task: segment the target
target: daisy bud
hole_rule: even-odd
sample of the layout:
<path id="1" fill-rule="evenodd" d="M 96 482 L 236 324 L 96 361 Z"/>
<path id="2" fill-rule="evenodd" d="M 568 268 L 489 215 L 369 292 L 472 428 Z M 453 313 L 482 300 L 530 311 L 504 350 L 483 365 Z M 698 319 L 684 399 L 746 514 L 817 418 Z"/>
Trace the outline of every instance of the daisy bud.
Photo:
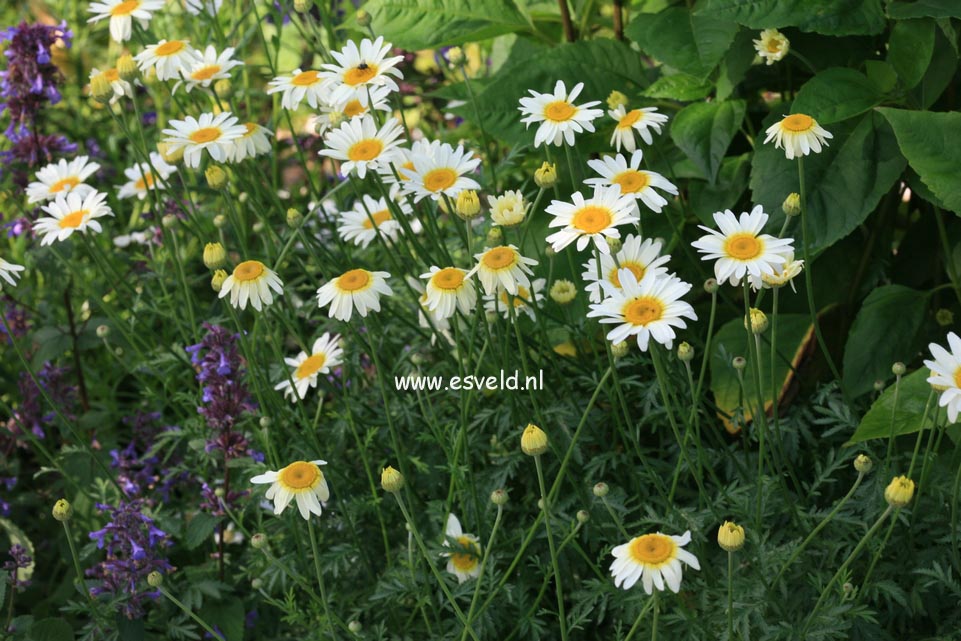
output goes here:
<path id="1" fill-rule="evenodd" d="M 545 432 L 537 426 L 533 424 L 528 424 L 522 435 L 521 442 L 521 448 L 524 453 L 530 456 L 538 456 L 544 453 L 548 448 L 548 438 Z"/>
<path id="2" fill-rule="evenodd" d="M 621 250 L 622 246 L 622 241 L 618 238 L 611 238 L 607 240 L 610 252 L 615 254 Z"/>
<path id="3" fill-rule="evenodd" d="M 746 360 L 743 356 L 738 356 L 733 358 L 732 362 L 732 366 L 733 366 L 735 370 L 743 370 L 746 366 Z"/>
<path id="4" fill-rule="evenodd" d="M 493 227 L 487 232 L 486 241 L 486 245 L 489 247 L 495 247 L 501 245 L 503 241 L 503 230 L 499 227 Z"/>
<path id="5" fill-rule="evenodd" d="M 205 170 L 205 177 L 208 185 L 213 189 L 218 190 L 224 188 L 228 181 L 228 177 L 225 171 L 217 165 L 212 165 Z"/>
<path id="6" fill-rule="evenodd" d="M 561 305 L 565 305 L 571 303 L 575 298 L 577 293 L 576 286 L 570 281 L 565 279 L 561 279 L 554 282 L 549 293 L 553 301 Z"/>
<path id="7" fill-rule="evenodd" d="M 259 426 L 263 429 L 269 429 L 272 424 L 271 418 L 267 416 L 264 416 L 259 419 Z"/>
<path id="8" fill-rule="evenodd" d="M 590 517 L 589 513 L 585 510 L 579 510 L 576 514 L 576 518 L 579 524 L 583 524 L 589 521 Z"/>
<path id="9" fill-rule="evenodd" d="M 906 365 L 902 362 L 897 362 L 892 365 L 892 372 L 894 375 L 899 377 L 904 375 L 906 371 Z"/>
<path id="10" fill-rule="evenodd" d="M 114 94 L 110 81 L 106 78 L 104 74 L 96 74 L 91 81 L 91 95 L 96 101 L 102 104 L 107 104 Z"/>
<path id="11" fill-rule="evenodd" d="M 251 537 L 250 542 L 252 548 L 258 550 L 265 549 L 268 544 L 268 539 L 266 535 L 262 533 L 256 533 Z"/>
<path id="12" fill-rule="evenodd" d="M 540 497 L 537 501 L 536 505 L 539 510 L 543 510 L 544 508 L 544 499 Z"/>
<path id="13" fill-rule="evenodd" d="M 214 291 L 218 293 L 221 291 L 223 283 L 225 282 L 228 276 L 227 272 L 222 269 L 218 269 L 213 273 L 211 280 L 211 287 Z"/>
<path id="14" fill-rule="evenodd" d="M 843 591 L 845 595 L 849 595 L 854 591 L 854 587 L 852 583 L 850 582 L 845 582 L 842 586 L 842 591 Z"/>
<path id="15" fill-rule="evenodd" d="M 449 62 L 452 66 L 459 66 L 464 63 L 465 57 L 463 50 L 459 47 L 451 47 L 447 53 L 447 58 Z"/>
<path id="16" fill-rule="evenodd" d="M 501 506 L 505 505 L 508 501 L 509 497 L 507 492 L 503 489 L 496 489 L 491 493 L 490 498 L 491 501 L 494 505 Z"/>
<path id="17" fill-rule="evenodd" d="M 410 356 L 410 361 L 413 365 L 418 366 L 425 364 L 426 360 L 424 356 L 418 353 L 415 353 Z"/>
<path id="18" fill-rule="evenodd" d="M 480 213 L 480 201 L 477 192 L 473 190 L 464 190 L 459 193 L 457 199 L 455 207 L 457 215 L 463 219 L 468 220 L 476 216 Z"/>
<path id="19" fill-rule="evenodd" d="M 226 226 L 227 222 L 226 217 L 222 214 L 217 214 L 213 219 L 213 223 L 216 228 L 220 229 Z"/>
<path id="20" fill-rule="evenodd" d="M 382 470 L 381 479 L 382 488 L 387 492 L 392 493 L 397 493 L 404 487 L 405 481 L 404 476 L 397 470 L 391 466 L 388 466 Z"/>
<path id="21" fill-rule="evenodd" d="M 220 487 L 214 490 L 214 496 L 218 498 L 223 498 L 226 494 L 226 492 L 224 488 Z"/>
<path id="22" fill-rule="evenodd" d="M 878 392 L 881 392 L 885 387 L 885 382 L 882 380 L 876 380 L 873 385 L 873 389 Z"/>
<path id="23" fill-rule="evenodd" d="M 890 506 L 897 508 L 901 508 L 909 504 L 913 496 L 915 488 L 915 482 L 906 476 L 896 476 L 891 482 L 884 491 L 884 495 L 885 499 Z"/>
<path id="24" fill-rule="evenodd" d="M 745 532 L 744 527 L 730 521 L 725 521 L 719 528 L 717 538 L 719 546 L 724 550 L 728 552 L 733 552 L 737 551 L 743 547 L 745 540 Z"/>
<path id="25" fill-rule="evenodd" d="M 99 325 L 96 329 L 96 334 L 98 338 L 105 339 L 109 336 L 110 330 L 109 326 L 105 325 Z"/>
<path id="26" fill-rule="evenodd" d="M 687 342 L 683 342 L 678 345 L 677 353 L 678 359 L 683 362 L 690 362 L 694 357 L 694 350 Z"/>
<path id="27" fill-rule="evenodd" d="M 369 13 L 365 10 L 362 9 L 357 11 L 355 15 L 358 25 L 365 28 L 371 24 L 371 17 Z"/>
<path id="28" fill-rule="evenodd" d="M 213 88 L 216 95 L 221 96 L 228 96 L 232 91 L 232 85 L 230 79 L 226 78 L 218 80 L 214 83 Z"/>
<path id="29" fill-rule="evenodd" d="M 362 625 L 358 620 L 354 620 L 349 622 L 348 627 L 349 631 L 354 634 L 359 634 L 363 629 Z"/>
<path id="30" fill-rule="evenodd" d="M 73 510 L 71 504 L 66 499 L 60 498 L 55 504 L 52 510 L 52 514 L 55 520 L 62 522 L 66 522 L 71 518 Z"/>
<path id="31" fill-rule="evenodd" d="M 800 195 L 797 193 L 790 193 L 785 199 L 782 204 L 782 210 L 784 211 L 785 215 L 791 217 L 799 215 L 801 211 L 800 200 Z"/>
<path id="32" fill-rule="evenodd" d="M 496 311 L 489 311 L 485 312 L 485 319 L 488 324 L 495 324 L 498 319 L 498 315 Z"/>
<path id="33" fill-rule="evenodd" d="M 594 485 L 593 489 L 593 493 L 595 497 L 599 498 L 603 498 L 607 496 L 609 492 L 609 486 L 603 482 L 599 482 Z"/>
<path id="34" fill-rule="evenodd" d="M 255 577 L 251 582 L 251 587 L 255 590 L 260 590 L 263 586 L 263 580 L 259 577 Z"/>
<path id="35" fill-rule="evenodd" d="M 548 258 L 552 258 L 556 255 L 556 251 L 554 250 L 552 246 L 548 245 L 545 249 L 544 253 Z"/>
<path id="36" fill-rule="evenodd" d="M 332 111 L 328 113 L 328 121 L 330 128 L 337 128 L 345 119 L 345 114 L 339 111 Z"/>
<path id="37" fill-rule="evenodd" d="M 613 90 L 607 98 L 607 104 L 610 110 L 615 110 L 620 106 L 626 107 L 628 103 L 626 95 L 619 91 Z"/>
<path id="38" fill-rule="evenodd" d="M 616 359 L 622 358 L 628 354 L 630 349 L 630 345 L 625 341 L 620 341 L 611 345 L 612 356 Z"/>
<path id="39" fill-rule="evenodd" d="M 224 267 L 227 258 L 225 249 L 220 242 L 206 243 L 203 254 L 203 262 L 208 269 L 215 270 Z"/>
<path id="40" fill-rule="evenodd" d="M 184 147 L 177 147 L 176 149 L 172 149 L 170 144 L 161 142 L 157 144 L 157 149 L 164 161 L 171 164 L 175 164 L 182 160 L 184 152 Z"/>
<path id="41" fill-rule="evenodd" d="M 717 292 L 719 288 L 718 281 L 714 278 L 710 278 L 705 281 L 703 287 L 704 291 L 709 294 L 713 294 Z"/>
<path id="42" fill-rule="evenodd" d="M 946 327 L 950 326 L 954 323 L 954 319 L 953 314 L 950 310 L 945 308 L 942 308 L 937 310 L 935 317 L 937 324 L 942 327 Z"/>
<path id="43" fill-rule="evenodd" d="M 766 314 L 762 311 L 755 308 L 750 308 L 749 317 L 745 317 L 744 321 L 745 329 L 749 328 L 753 334 L 763 334 L 768 327 L 768 320 Z"/>
<path id="44" fill-rule="evenodd" d="M 544 161 L 539 169 L 535 171 L 534 178 L 536 184 L 541 188 L 551 188 L 558 182 L 558 178 L 556 164 Z"/>
<path id="45" fill-rule="evenodd" d="M 138 67 L 132 56 L 129 54 L 124 54 L 117 59 L 116 68 L 119 76 L 122 80 L 130 82 L 136 79 L 138 75 Z"/>
<path id="46" fill-rule="evenodd" d="M 867 474 L 873 469 L 873 461 L 869 456 L 862 454 L 857 456 L 854 462 L 854 466 L 857 471 L 862 474 Z"/>
<path id="47" fill-rule="evenodd" d="M 254 233 L 259 233 L 263 232 L 264 228 L 264 225 L 262 221 L 256 221 L 252 226 L 251 228 Z"/>
<path id="48" fill-rule="evenodd" d="M 163 575 L 157 571 L 153 571 L 148 574 L 147 578 L 147 582 L 149 586 L 156 588 L 160 587 L 164 582 Z"/>
<path id="49" fill-rule="evenodd" d="M 289 208 L 286 213 L 286 219 L 288 226 L 293 228 L 298 226 L 302 220 L 303 216 L 300 211 L 294 208 Z"/>
<path id="50" fill-rule="evenodd" d="M 305 13 L 310 9 L 312 4 L 312 0 L 294 0 L 293 6 L 296 11 L 300 13 Z"/>
<path id="51" fill-rule="evenodd" d="M 172 214 L 167 214 L 162 217 L 161 222 L 163 227 L 167 229 L 171 229 L 175 227 L 178 223 L 178 219 L 176 215 Z"/>

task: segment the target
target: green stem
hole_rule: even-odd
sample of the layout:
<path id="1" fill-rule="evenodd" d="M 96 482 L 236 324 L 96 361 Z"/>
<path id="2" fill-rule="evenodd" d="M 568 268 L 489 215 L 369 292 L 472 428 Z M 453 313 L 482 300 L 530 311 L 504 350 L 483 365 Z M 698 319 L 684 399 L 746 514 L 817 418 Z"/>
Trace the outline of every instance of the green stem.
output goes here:
<path id="1" fill-rule="evenodd" d="M 659 592 L 658 590 L 654 590 L 652 597 L 653 606 L 652 627 L 652 635 L 651 637 L 652 641 L 657 641 L 658 628 L 659 608 L 658 598 Z"/>
<path id="2" fill-rule="evenodd" d="M 542 468 L 541 456 L 537 454 L 534 458 L 541 495 L 542 508 L 554 575 L 555 587 L 558 609 L 558 621 L 560 628 L 560 634 L 562 641 L 567 641 L 567 625 L 564 605 L 563 592 L 557 552 L 554 542 L 550 519 L 550 505 Z"/>
<path id="3" fill-rule="evenodd" d="M 65 520 L 62 523 L 68 543 L 74 567 L 77 577 L 77 581 L 79 589 L 84 592 L 88 599 L 92 602 L 94 599 L 89 590 L 85 589 L 83 578 L 83 573 L 80 564 L 79 559 L 69 522 Z"/>
<path id="4" fill-rule="evenodd" d="M 202 627 L 208 633 L 215 639 L 219 641 L 227 641 L 220 633 L 216 631 L 187 606 L 171 594 L 167 588 L 162 585 L 158 588 L 164 596 Z"/>
<path id="5" fill-rule="evenodd" d="M 728 556 L 727 609 L 728 639 L 729 641 L 733 640 L 733 564 L 734 552 L 730 550 L 728 552 Z"/>
<path id="6" fill-rule="evenodd" d="M 337 638 L 334 628 L 329 608 L 329 601 L 327 597 L 326 592 L 314 528 L 313 523 L 313 518 L 307 518 L 308 530 L 312 551 L 314 567 L 317 580 L 321 595 L 326 624 L 331 637 L 335 639 Z"/>
<path id="7" fill-rule="evenodd" d="M 654 604 L 654 599 L 650 599 L 641 610 L 628 634 L 623 641 L 630 641 L 633 637 L 635 633 L 639 628 L 644 615 L 649 611 Z"/>
<path id="8" fill-rule="evenodd" d="M 498 505 L 494 524 L 484 552 L 478 576 L 476 580 L 474 592 L 471 601 L 467 616 L 467 621 L 461 637 L 461 641 L 466 641 L 468 633 L 470 629 L 481 588 L 482 581 L 484 577 L 487 564 L 493 544 L 501 522 L 503 510 L 502 506 Z"/>

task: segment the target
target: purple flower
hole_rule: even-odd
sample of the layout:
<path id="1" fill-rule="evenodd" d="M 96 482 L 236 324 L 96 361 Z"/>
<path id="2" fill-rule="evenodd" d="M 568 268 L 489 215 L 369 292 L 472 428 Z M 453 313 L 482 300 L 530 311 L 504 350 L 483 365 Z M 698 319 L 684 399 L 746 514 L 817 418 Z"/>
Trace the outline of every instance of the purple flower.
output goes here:
<path id="1" fill-rule="evenodd" d="M 45 428 L 54 425 L 56 413 L 52 411 L 43 413 L 43 395 L 31 376 L 26 372 L 21 371 L 18 383 L 21 401 L 7 425 L 9 430 L 16 435 L 22 433 L 21 426 L 28 428 L 38 438 L 46 438 Z M 54 366 L 48 361 L 35 376 L 45 392 L 68 420 L 74 420 L 77 403 L 77 388 L 68 381 L 69 369 Z"/>
<path id="2" fill-rule="evenodd" d="M 9 573 L 8 582 L 15 590 L 21 590 L 30 585 L 30 579 L 19 579 L 19 570 L 24 569 L 30 566 L 33 560 L 26 548 L 19 544 L 13 544 L 9 550 L 11 560 L 4 563 L 2 569 Z"/>
<path id="3" fill-rule="evenodd" d="M 29 332 L 30 326 L 30 320 L 27 311 L 22 307 L 13 299 L 6 296 L 3 300 L 3 312 L 4 316 L 13 338 L 22 338 Z M 0 323 L 0 334 L 7 334 L 6 328 Z"/>
<path id="4" fill-rule="evenodd" d="M 56 104 L 61 98 L 57 85 L 62 81 L 62 75 L 58 68 L 52 64 L 50 52 L 52 46 L 59 41 L 68 48 L 71 44 L 72 36 L 65 23 L 55 26 L 36 24 L 31 25 L 24 22 L 16 27 L 12 27 L 0 32 L 0 41 L 8 42 L 4 54 L 8 60 L 7 68 L 0 73 L 0 111 L 7 111 L 11 120 L 5 133 L 10 136 L 34 125 L 38 114 L 46 102 Z"/>
<path id="5" fill-rule="evenodd" d="M 157 436 L 164 432 L 180 431 L 178 426 L 162 426 L 160 422 L 161 416 L 160 412 L 138 412 L 123 419 L 124 424 L 131 428 L 132 438 L 125 448 L 110 450 L 111 466 L 118 470 L 118 482 L 124 494 L 130 497 L 140 496 L 149 491 L 158 491 L 164 502 L 168 501 L 173 487 L 190 476 L 189 472 L 172 469 L 182 460 L 176 455 L 165 456 L 163 462 L 159 456 L 150 454 L 153 445 Z"/>

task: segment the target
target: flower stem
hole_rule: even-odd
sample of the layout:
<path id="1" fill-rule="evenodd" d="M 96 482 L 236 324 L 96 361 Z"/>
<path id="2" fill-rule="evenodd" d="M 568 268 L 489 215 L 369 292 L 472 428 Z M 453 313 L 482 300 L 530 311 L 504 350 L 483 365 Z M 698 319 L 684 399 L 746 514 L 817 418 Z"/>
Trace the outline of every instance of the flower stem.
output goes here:
<path id="1" fill-rule="evenodd" d="M 653 608 L 652 625 L 652 630 L 651 641 L 657 641 L 659 608 L 658 597 L 659 591 L 655 590 L 652 595 Z"/>
<path id="2" fill-rule="evenodd" d="M 329 608 L 329 601 L 326 594 L 325 582 L 324 581 L 313 523 L 313 518 L 307 519 L 308 529 L 308 533 L 310 540 L 315 572 L 322 600 L 326 623 L 331 637 L 336 639 L 337 636 L 335 632 Z"/>
<path id="3" fill-rule="evenodd" d="M 62 523 L 68 543 L 77 577 L 78 588 L 82 590 L 90 601 L 94 600 L 88 589 L 85 589 L 83 581 L 83 573 L 79 561 L 79 559 L 71 529 L 68 521 L 62 521 Z"/>
<path id="4" fill-rule="evenodd" d="M 727 609 L 728 641 L 733 640 L 733 564 L 734 552 L 729 549 L 728 556 Z"/>
<path id="5" fill-rule="evenodd" d="M 215 639 L 219 641 L 226 641 L 225 637 L 220 633 L 216 631 L 187 606 L 171 594 L 167 588 L 162 585 L 157 589 L 169 600 L 202 627 L 208 633 Z"/>
<path id="6" fill-rule="evenodd" d="M 476 580 L 474 592 L 471 601 L 467 616 L 467 621 L 461 637 L 461 641 L 466 641 L 472 622 L 487 564 L 493 544 L 501 522 L 503 510 L 502 506 L 498 505 L 494 524 L 484 552 L 478 576 Z"/>
<path id="7" fill-rule="evenodd" d="M 562 585 L 557 553 L 553 537 L 550 520 L 550 505 L 543 474 L 541 456 L 537 454 L 534 458 L 541 495 L 542 508 L 554 575 L 556 593 L 558 609 L 558 621 L 560 628 L 560 634 L 562 641 L 567 641 L 567 625 L 564 605 Z"/>
<path id="8" fill-rule="evenodd" d="M 644 616 L 651 608 L 654 604 L 654 599 L 650 599 L 644 606 L 639 613 L 632 627 L 623 641 L 630 641 L 633 637 L 635 633 L 639 628 L 641 622 Z"/>

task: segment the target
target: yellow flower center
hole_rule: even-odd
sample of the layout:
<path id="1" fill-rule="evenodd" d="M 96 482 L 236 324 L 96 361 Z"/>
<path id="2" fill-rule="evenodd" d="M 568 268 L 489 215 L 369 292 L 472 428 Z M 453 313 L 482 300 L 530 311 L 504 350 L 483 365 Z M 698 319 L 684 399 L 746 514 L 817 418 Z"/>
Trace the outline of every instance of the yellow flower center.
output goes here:
<path id="1" fill-rule="evenodd" d="M 252 135 L 257 131 L 258 125 L 252 122 L 249 122 L 244 125 L 246 129 L 245 133 L 243 135 L 244 138 L 250 137 Z"/>
<path id="2" fill-rule="evenodd" d="M 278 479 L 281 484 L 287 489 L 298 490 L 304 490 L 312 487 L 322 478 L 322 474 L 319 468 L 316 464 L 304 461 L 297 461 L 292 463 L 280 471 Z"/>
<path id="3" fill-rule="evenodd" d="M 309 70 L 300 73 L 291 79 L 291 84 L 295 86 L 309 86 L 314 84 L 319 81 L 319 75 L 317 71 L 313 70 Z"/>
<path id="4" fill-rule="evenodd" d="M 512 297 L 512 303 L 515 309 L 524 306 L 530 297 L 530 293 L 528 289 L 522 286 L 518 286 L 518 290 L 516 295 Z M 502 290 L 500 294 L 500 301 L 506 306 L 511 303 L 506 290 Z"/>
<path id="5" fill-rule="evenodd" d="M 455 184 L 458 178 L 458 173 L 450 168 L 440 168 L 429 171 L 424 177 L 423 181 L 425 188 L 431 192 L 438 192 L 449 188 Z"/>
<path id="6" fill-rule="evenodd" d="M 235 280 L 242 282 L 247 282 L 259 279 L 265 271 L 265 266 L 261 262 L 253 260 L 249 260 L 241 263 L 234 269 L 233 275 Z"/>
<path id="7" fill-rule="evenodd" d="M 376 212 L 371 213 L 369 217 L 363 221 L 363 226 L 367 229 L 372 229 L 379 226 L 386 221 L 392 219 L 392 215 L 388 209 L 384 209 Z M 373 219 L 373 223 L 372 225 L 371 219 Z"/>
<path id="8" fill-rule="evenodd" d="M 617 287 L 622 287 L 619 279 L 618 272 L 619 269 L 629 269 L 639 283 L 646 272 L 646 268 L 639 263 L 625 261 L 621 263 L 620 267 L 615 266 L 615 268 L 611 270 L 609 277 L 609 281 Z"/>
<path id="9" fill-rule="evenodd" d="M 763 253 L 764 247 L 762 241 L 752 234 L 747 232 L 740 232 L 732 235 L 725 240 L 724 246 L 724 250 L 727 255 L 737 260 L 746 261 L 755 259 Z"/>
<path id="10" fill-rule="evenodd" d="M 58 222 L 61 229 L 73 228 L 74 229 L 79 227 L 83 222 L 85 217 L 89 212 L 88 210 L 82 209 L 73 212 L 65 216 Z"/>
<path id="11" fill-rule="evenodd" d="M 361 290 L 367 287 L 371 279 L 370 273 L 363 269 L 353 269 L 340 276 L 337 280 L 337 286 L 341 291 L 352 292 Z"/>
<path id="12" fill-rule="evenodd" d="M 956 387 L 961 388 L 961 366 L 955 370 L 953 377 L 954 382 Z"/>
<path id="13" fill-rule="evenodd" d="M 71 177 L 64 178 L 51 185 L 49 189 L 50 193 L 58 193 L 65 190 L 72 189 L 80 184 L 80 180 L 74 176 L 69 176 Z"/>
<path id="14" fill-rule="evenodd" d="M 178 40 L 172 40 L 158 46 L 155 50 L 155 54 L 158 56 L 169 56 L 179 52 L 185 48 L 185 42 Z"/>
<path id="15" fill-rule="evenodd" d="M 363 62 L 362 64 L 346 71 L 343 78 L 344 83 L 350 86 L 356 86 L 367 82 L 378 74 L 378 67 L 375 65 L 369 65 Z"/>
<path id="16" fill-rule="evenodd" d="M 211 142 L 216 140 L 223 134 L 219 127 L 205 127 L 196 130 L 189 135 L 189 140 L 195 143 L 200 144 Z"/>
<path id="17" fill-rule="evenodd" d="M 808 131 L 813 127 L 814 121 L 810 116 L 803 114 L 792 114 L 783 119 L 780 125 L 782 129 L 797 133 Z"/>
<path id="18" fill-rule="evenodd" d="M 617 127 L 619 129 L 624 129 L 632 127 L 635 124 L 642 118 L 643 113 L 640 109 L 635 109 L 625 114 L 619 121 Z"/>
<path id="19" fill-rule="evenodd" d="M 218 64 L 214 64 L 202 68 L 192 73 L 191 78 L 198 81 L 210 80 L 213 76 L 221 71 L 221 66 Z"/>
<path id="20" fill-rule="evenodd" d="M 456 539 L 458 545 L 468 551 L 456 552 L 451 554 L 451 559 L 452 563 L 456 569 L 462 572 L 470 572 L 478 565 L 478 557 L 475 551 L 477 550 L 477 544 L 465 536 L 461 536 Z"/>
<path id="21" fill-rule="evenodd" d="M 766 48 L 769 53 L 778 53 L 781 49 L 782 45 L 782 41 L 778 38 L 771 38 L 768 42 Z"/>
<path id="22" fill-rule="evenodd" d="M 126 0 L 110 9 L 110 16 L 128 16 L 140 6 L 140 0 Z"/>
<path id="23" fill-rule="evenodd" d="M 154 179 L 151 173 L 148 173 L 136 181 L 135 186 L 138 190 L 143 190 L 151 188 L 154 186 Z"/>
<path id="24" fill-rule="evenodd" d="M 637 326 L 645 326 L 662 318 L 664 310 L 664 305 L 656 298 L 649 296 L 641 296 L 632 300 L 624 307 L 623 312 L 626 321 L 631 324 Z"/>
<path id="25" fill-rule="evenodd" d="M 571 120 L 577 113 L 577 108 L 568 102 L 563 100 L 559 100 L 547 104 L 544 109 L 544 116 L 549 120 L 557 122 L 563 122 Z"/>
<path id="26" fill-rule="evenodd" d="M 119 71 L 115 68 L 110 69 L 106 70 L 102 74 L 107 81 L 111 82 L 115 82 L 119 80 Z"/>
<path id="27" fill-rule="evenodd" d="M 652 565 L 660 565 L 673 558 L 677 546 L 672 539 L 664 535 L 658 534 L 647 534 L 632 540 L 629 546 L 629 550 L 633 560 L 641 564 Z"/>
<path id="28" fill-rule="evenodd" d="M 501 246 L 490 250 L 485 253 L 481 260 L 482 264 L 489 269 L 494 270 L 500 270 L 514 265 L 516 261 L 516 255 L 514 250 L 508 247 Z"/>
<path id="29" fill-rule="evenodd" d="M 444 290 L 455 291 L 461 287 L 464 281 L 464 274 L 462 270 L 451 267 L 438 270 L 431 279 L 434 286 Z"/>
<path id="30" fill-rule="evenodd" d="M 327 359 L 326 353 L 318 353 L 310 356 L 296 369 L 294 376 L 298 379 L 308 378 L 314 376 L 318 371 L 322 369 Z"/>
<path id="31" fill-rule="evenodd" d="M 613 216 L 608 208 L 594 205 L 588 205 L 578 210 L 572 218 L 571 225 L 577 229 L 587 234 L 595 234 L 600 232 L 609 227 L 613 220 Z"/>
<path id="32" fill-rule="evenodd" d="M 358 99 L 353 99 L 347 103 L 343 110 L 344 115 L 350 118 L 365 113 L 366 109 Z"/>
<path id="33" fill-rule="evenodd" d="M 636 193 L 646 188 L 650 183 L 650 177 L 645 173 L 634 169 L 630 169 L 616 175 L 612 180 L 613 183 L 619 185 L 623 194 Z"/>
<path id="34" fill-rule="evenodd" d="M 383 149 L 383 142 L 376 138 L 365 139 L 353 144 L 348 150 L 347 155 L 350 161 L 369 161 L 378 157 Z"/>

